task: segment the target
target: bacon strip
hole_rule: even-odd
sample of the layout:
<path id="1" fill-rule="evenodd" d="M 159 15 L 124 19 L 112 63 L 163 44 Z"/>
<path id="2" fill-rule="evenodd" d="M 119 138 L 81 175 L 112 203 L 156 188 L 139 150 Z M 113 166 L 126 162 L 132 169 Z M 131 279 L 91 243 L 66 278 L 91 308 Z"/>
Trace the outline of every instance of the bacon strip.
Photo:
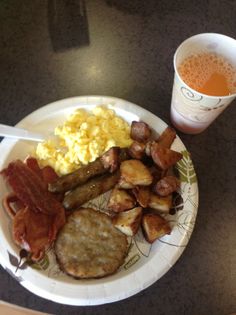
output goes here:
<path id="1" fill-rule="evenodd" d="M 40 259 L 44 256 L 45 252 L 56 238 L 58 231 L 65 223 L 65 210 L 60 202 L 56 198 L 60 196 L 53 197 L 55 196 L 47 191 L 47 184 L 55 179 L 57 175 L 51 167 L 47 167 L 40 169 L 36 159 L 30 157 L 23 163 L 20 159 L 10 163 L 0 174 L 4 175 L 14 192 L 10 194 L 3 199 L 3 203 L 4 207 L 13 220 L 13 237 L 16 244 L 30 252 L 32 260 L 36 261 Z"/>
<path id="2" fill-rule="evenodd" d="M 14 193 L 10 193 L 12 194 L 9 194 L 3 198 L 3 206 L 4 208 L 8 213 L 12 219 L 15 217 L 16 212 L 20 209 L 24 207 L 24 206 L 20 200 L 17 197 Z M 15 206 L 12 206 L 13 205 Z"/>
<path id="3" fill-rule="evenodd" d="M 57 216 L 50 216 L 40 212 L 35 213 L 35 212 L 26 207 L 18 211 L 17 212 L 13 220 L 13 236 L 16 244 L 32 253 L 31 260 L 38 260 L 43 257 L 45 251 L 51 244 L 55 240 L 58 230 L 61 226 L 61 222 Z"/>
<path id="4" fill-rule="evenodd" d="M 45 184 L 41 178 L 32 170 L 25 164 L 21 160 L 17 160 L 12 162 L 1 172 L 6 178 L 16 195 L 23 203 L 29 207 L 32 211 L 37 212 L 39 211 L 49 215 L 54 215 L 60 211 L 61 205 L 52 194 L 45 189 Z"/>

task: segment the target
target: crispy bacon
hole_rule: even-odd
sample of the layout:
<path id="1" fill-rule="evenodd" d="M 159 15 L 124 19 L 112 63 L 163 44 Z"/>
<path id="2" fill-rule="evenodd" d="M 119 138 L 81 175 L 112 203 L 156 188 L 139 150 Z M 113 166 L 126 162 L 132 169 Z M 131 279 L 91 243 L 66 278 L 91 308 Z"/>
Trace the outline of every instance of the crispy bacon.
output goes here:
<path id="1" fill-rule="evenodd" d="M 12 194 L 9 194 L 3 198 L 3 205 L 4 209 L 8 212 L 9 216 L 13 219 L 14 218 L 17 211 L 24 207 L 23 203 L 20 201 L 14 193 L 10 193 Z"/>
<path id="2" fill-rule="evenodd" d="M 58 176 L 52 167 L 48 166 L 46 166 L 42 168 L 41 171 L 42 176 L 43 180 L 46 184 L 52 183 L 54 181 L 58 178 Z"/>
<path id="3" fill-rule="evenodd" d="M 55 198 L 53 194 L 47 191 L 47 184 L 57 176 L 53 169 L 46 167 L 42 169 L 39 168 L 36 160 L 32 158 L 26 160 L 26 164 L 19 160 L 10 163 L 7 168 L 1 172 L 7 180 L 14 192 L 4 198 L 3 203 L 6 210 L 13 219 L 13 237 L 16 243 L 17 244 L 31 253 L 31 259 L 36 261 L 42 258 L 46 250 L 52 243 L 55 239 L 59 230 L 65 224 L 65 210 L 59 201 Z"/>
<path id="4" fill-rule="evenodd" d="M 35 212 L 26 207 L 18 211 L 17 212 L 13 220 L 13 236 L 15 241 L 20 247 L 25 249 L 32 254 L 31 259 L 34 260 L 38 260 L 43 257 L 45 251 L 52 243 L 55 240 L 58 230 L 61 226 L 62 221 L 58 220 L 58 216 L 50 216 L 40 212 L 35 213 Z"/>
<path id="5" fill-rule="evenodd" d="M 20 160 L 15 160 L 17 161 L 12 162 L 1 172 L 6 178 L 11 187 L 18 198 L 20 200 L 32 210 L 36 212 L 39 211 L 49 215 L 54 215 L 60 210 L 61 206 L 60 204 L 52 194 L 45 189 L 45 183 L 36 173 Z"/>
<path id="6" fill-rule="evenodd" d="M 35 173 L 41 178 L 42 178 L 42 171 L 40 167 L 39 166 L 38 161 L 34 158 L 30 156 L 28 156 L 25 161 L 25 164 Z"/>

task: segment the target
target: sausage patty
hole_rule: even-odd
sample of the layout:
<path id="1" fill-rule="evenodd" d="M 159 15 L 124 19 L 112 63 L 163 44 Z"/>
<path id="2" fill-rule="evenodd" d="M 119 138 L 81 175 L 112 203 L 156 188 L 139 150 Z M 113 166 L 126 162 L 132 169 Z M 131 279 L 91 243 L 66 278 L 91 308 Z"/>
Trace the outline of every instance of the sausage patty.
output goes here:
<path id="1" fill-rule="evenodd" d="M 68 274 L 76 278 L 100 278 L 112 274 L 123 264 L 127 251 L 128 244 L 126 236 L 113 226 L 112 222 L 109 216 L 93 209 L 87 208 L 80 208 L 72 213 L 69 217 L 67 222 L 61 230 L 55 243 L 55 251 L 58 262 L 62 270 Z"/>

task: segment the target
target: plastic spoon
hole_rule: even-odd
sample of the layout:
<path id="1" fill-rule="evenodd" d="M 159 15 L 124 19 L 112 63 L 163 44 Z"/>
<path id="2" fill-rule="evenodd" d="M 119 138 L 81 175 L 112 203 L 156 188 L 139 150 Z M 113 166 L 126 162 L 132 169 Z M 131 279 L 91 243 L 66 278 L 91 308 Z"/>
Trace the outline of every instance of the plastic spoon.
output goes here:
<path id="1" fill-rule="evenodd" d="M 43 135 L 36 133 L 23 129 L 6 125 L 0 124 L 0 136 L 5 137 L 12 138 L 29 140 L 34 141 L 41 141 L 45 140 L 45 137 Z"/>

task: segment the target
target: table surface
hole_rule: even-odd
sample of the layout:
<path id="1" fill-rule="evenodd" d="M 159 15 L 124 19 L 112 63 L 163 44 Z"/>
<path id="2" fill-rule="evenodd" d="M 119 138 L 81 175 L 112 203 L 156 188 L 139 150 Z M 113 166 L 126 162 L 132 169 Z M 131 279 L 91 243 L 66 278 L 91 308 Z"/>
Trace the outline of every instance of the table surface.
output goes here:
<path id="1" fill-rule="evenodd" d="M 131 1 L 119 0 L 92 0 L 88 1 L 72 0 L 65 1 L 57 0 L 1 0 L 0 5 L 1 26 L 0 31 L 0 106 L 1 110 L 0 123 L 14 125 L 26 115 L 46 104 L 64 98 L 83 95 L 107 95 L 122 98 L 142 106 L 170 124 L 170 104 L 173 79 L 173 55 L 178 45 L 189 36 L 204 32 L 217 32 L 236 38 L 236 2 L 232 0 L 191 0 L 168 0 Z M 236 106 L 235 101 L 204 133 L 194 136 L 178 133 L 191 153 L 199 180 L 200 202 L 195 228 L 187 248 L 176 264 L 158 281 L 138 294 L 122 301 L 99 306 L 77 307 L 62 305 L 40 298 L 26 290 L 1 268 L 0 299 L 37 310 L 55 314 L 71 315 L 76 314 L 166 314 L 221 315 L 236 312 L 236 146 Z M 84 16 L 78 18 L 81 9 Z"/>

